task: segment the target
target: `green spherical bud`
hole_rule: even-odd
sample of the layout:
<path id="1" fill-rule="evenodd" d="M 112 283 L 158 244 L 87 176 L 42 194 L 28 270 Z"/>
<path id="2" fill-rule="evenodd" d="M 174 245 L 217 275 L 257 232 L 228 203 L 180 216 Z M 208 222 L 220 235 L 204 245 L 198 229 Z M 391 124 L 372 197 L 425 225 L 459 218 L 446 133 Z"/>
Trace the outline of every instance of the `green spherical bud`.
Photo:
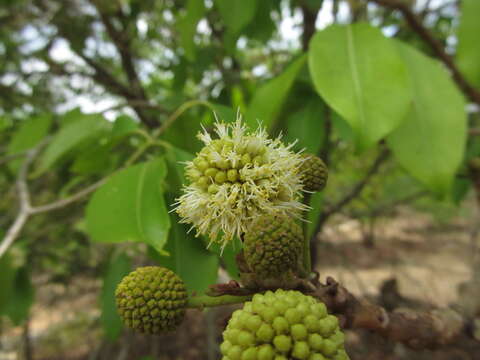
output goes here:
<path id="1" fill-rule="evenodd" d="M 313 314 L 319 318 L 320 319 L 321 319 L 327 316 L 327 309 L 324 303 L 317 303 L 310 305 L 312 314 Z"/>
<path id="2" fill-rule="evenodd" d="M 251 156 L 249 156 L 251 155 L 247 153 L 242 155 L 241 160 L 240 162 L 242 167 L 248 164 L 251 164 L 252 160 Z"/>
<path id="3" fill-rule="evenodd" d="M 214 194 L 218 193 L 219 189 L 220 189 L 218 185 L 214 184 L 210 184 L 212 185 L 209 185 L 208 190 L 207 190 L 209 194 Z"/>
<path id="4" fill-rule="evenodd" d="M 252 333 L 245 331 L 241 331 L 238 337 L 237 343 L 241 346 L 245 348 L 250 346 L 254 343 L 255 339 L 255 337 Z"/>
<path id="5" fill-rule="evenodd" d="M 255 347 L 250 347 L 243 351 L 242 355 L 241 360 L 255 360 L 257 359 L 257 355 L 258 349 Z"/>
<path id="6" fill-rule="evenodd" d="M 203 173 L 209 168 L 209 164 L 206 160 L 197 158 L 197 159 L 194 160 L 194 163 L 199 171 Z M 198 161 L 195 161 L 196 160 Z"/>
<path id="7" fill-rule="evenodd" d="M 310 191 L 319 191 L 323 190 L 327 182 L 328 176 L 328 171 L 327 167 L 323 161 L 319 157 L 308 154 L 303 155 L 304 159 L 305 159 L 300 168 L 300 172 L 302 176 L 302 180 L 305 190 Z"/>
<path id="8" fill-rule="evenodd" d="M 289 308 L 285 313 L 285 317 L 291 326 L 292 325 L 299 323 L 302 319 L 300 312 L 295 308 Z"/>
<path id="9" fill-rule="evenodd" d="M 256 333 L 256 336 L 258 340 L 265 342 L 270 342 L 273 337 L 275 333 L 274 332 L 273 328 L 269 325 L 265 323 L 263 324 L 262 324 Z"/>
<path id="10" fill-rule="evenodd" d="M 258 315 L 251 315 L 248 320 L 244 325 L 246 328 L 252 332 L 256 332 L 259 329 L 263 322 L 262 321 L 261 317 Z"/>
<path id="11" fill-rule="evenodd" d="M 230 341 L 226 340 L 220 346 L 220 351 L 222 355 L 227 355 L 228 352 L 231 347 L 233 346 Z"/>
<path id="12" fill-rule="evenodd" d="M 312 353 L 308 359 L 309 360 L 327 360 L 322 354 L 318 353 L 313 353 L 313 355 Z"/>
<path id="13" fill-rule="evenodd" d="M 308 342 L 311 348 L 318 351 L 321 351 L 323 344 L 323 339 L 324 339 L 320 334 L 316 333 L 310 333 L 308 337 Z"/>
<path id="14" fill-rule="evenodd" d="M 306 339 L 308 335 L 308 331 L 306 327 L 302 324 L 295 324 L 291 326 L 291 333 L 294 339 L 297 340 L 302 340 Z"/>
<path id="15" fill-rule="evenodd" d="M 216 183 L 220 185 L 227 181 L 227 176 L 226 172 L 222 171 L 218 171 L 214 179 Z"/>
<path id="16" fill-rule="evenodd" d="M 298 262 L 303 250 L 303 233 L 301 228 L 292 217 L 278 215 L 276 216 L 263 217 L 255 220 L 250 229 L 244 236 L 244 255 L 247 263 L 251 270 L 260 276 L 266 278 L 272 278 L 277 277 L 289 271 L 296 271 L 298 266 Z"/>
<path id="17" fill-rule="evenodd" d="M 272 326 L 278 335 L 279 334 L 283 334 L 288 332 L 290 328 L 290 325 L 288 321 L 283 317 L 276 317 L 273 321 Z"/>
<path id="18" fill-rule="evenodd" d="M 321 350 L 324 355 L 329 356 L 333 355 L 337 352 L 337 348 L 338 348 L 337 344 L 329 339 L 324 339 L 326 340 L 323 340 L 322 348 Z"/>
<path id="19" fill-rule="evenodd" d="M 295 342 L 293 349 L 292 354 L 295 359 L 307 359 L 310 354 L 310 349 L 307 343 L 303 341 L 298 341 L 300 342 Z"/>
<path id="20" fill-rule="evenodd" d="M 217 160 L 216 164 L 220 169 L 225 170 L 229 169 L 230 168 L 230 164 L 229 160 L 225 159 L 222 159 L 218 161 Z"/>
<path id="21" fill-rule="evenodd" d="M 306 327 L 309 332 L 311 333 L 319 331 L 320 326 L 319 325 L 320 321 L 315 315 L 310 313 L 311 314 L 307 314 L 303 319 L 303 323 Z"/>
<path id="22" fill-rule="evenodd" d="M 257 354 L 257 359 L 260 360 L 271 360 L 273 359 L 275 355 L 275 351 L 274 350 L 270 344 L 265 344 L 260 347 Z"/>
<path id="23" fill-rule="evenodd" d="M 219 170 L 215 168 L 209 168 L 205 171 L 204 175 L 208 177 L 209 178 L 214 178 L 216 174 L 217 174 Z"/>
<path id="24" fill-rule="evenodd" d="M 206 189 L 207 189 L 210 182 L 209 178 L 205 176 L 201 176 L 197 181 L 196 184 L 200 187 Z"/>
<path id="25" fill-rule="evenodd" d="M 140 267 L 125 277 L 124 277 L 117 287 L 115 294 L 117 309 L 125 325 L 138 331 L 150 334 L 161 334 L 173 330 L 180 324 L 184 317 L 185 308 L 187 300 L 187 292 L 183 281 L 174 273 L 166 268 L 155 266 Z"/>
<path id="26" fill-rule="evenodd" d="M 234 345 L 228 350 L 227 355 L 230 359 L 235 360 L 241 360 L 242 351 L 242 347 L 238 345 Z"/>
<path id="27" fill-rule="evenodd" d="M 238 171 L 235 169 L 231 169 L 227 171 L 227 177 L 230 182 L 236 182 L 238 179 Z"/>
<path id="28" fill-rule="evenodd" d="M 287 352 L 291 349 L 292 345 L 292 339 L 290 336 L 282 335 L 278 335 L 273 339 L 273 343 L 276 349 L 281 352 Z"/>

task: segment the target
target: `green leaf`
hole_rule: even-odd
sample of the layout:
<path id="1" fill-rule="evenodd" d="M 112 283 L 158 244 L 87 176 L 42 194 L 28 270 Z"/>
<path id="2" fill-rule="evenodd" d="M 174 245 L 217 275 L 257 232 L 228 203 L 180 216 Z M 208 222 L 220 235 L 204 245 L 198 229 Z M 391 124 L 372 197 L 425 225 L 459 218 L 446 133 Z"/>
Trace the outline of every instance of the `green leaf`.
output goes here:
<path id="1" fill-rule="evenodd" d="M 161 265 L 170 269 L 182 278 L 190 292 L 202 293 L 207 289 L 209 285 L 216 282 L 218 269 L 218 259 L 217 255 L 210 252 L 206 249 L 201 238 L 196 238 L 192 232 L 187 233 L 189 227 L 179 223 L 179 219 L 175 213 L 172 213 L 172 230 L 166 248 L 170 255 L 168 256 L 160 256 L 151 252 L 150 255 Z"/>
<path id="2" fill-rule="evenodd" d="M 5 117 L 0 117 L 0 131 L 1 131 L 11 126 L 11 124 L 9 120 Z"/>
<path id="3" fill-rule="evenodd" d="M 408 67 L 413 86 L 413 102 L 404 122 L 387 139 L 389 145 L 401 165 L 412 175 L 437 194 L 445 194 L 449 192 L 455 173 L 463 158 L 466 140 L 467 120 L 465 110 L 465 101 L 446 70 L 440 63 L 424 55 L 408 45 L 398 42 L 397 48 Z"/>
<path id="4" fill-rule="evenodd" d="M 75 160 L 70 168 L 71 171 L 80 174 L 88 175 L 89 174 L 101 173 L 102 172 L 109 167 L 110 162 L 111 150 L 109 144 L 92 144 L 79 154 L 79 156 Z"/>
<path id="5" fill-rule="evenodd" d="M 84 115 L 84 116 L 67 124 L 58 131 L 42 155 L 39 166 L 36 170 L 35 175 L 39 175 L 47 170 L 56 163 L 62 160 L 84 142 L 102 134 L 111 127 L 111 124 L 101 116 L 97 115 Z"/>
<path id="6" fill-rule="evenodd" d="M 324 193 L 320 192 L 317 192 L 312 195 L 310 202 L 310 205 L 313 209 L 308 212 L 307 219 L 308 220 L 307 227 L 307 236 L 310 240 L 314 234 L 322 208 L 324 196 Z"/>
<path id="7" fill-rule="evenodd" d="M 472 181 L 469 179 L 455 177 L 452 188 L 452 200 L 456 205 L 460 205 L 461 203 L 465 198 L 469 191 L 472 187 Z"/>
<path id="8" fill-rule="evenodd" d="M 208 250 L 214 253 L 219 257 L 222 264 L 227 271 L 231 278 L 238 280 L 240 279 L 238 265 L 237 267 L 236 256 L 240 251 L 243 247 L 243 243 L 239 239 L 235 238 L 232 241 L 232 243 L 224 248 L 223 253 L 221 250 L 221 246 L 216 243 L 212 243 L 208 248 Z M 207 240 L 203 238 L 205 245 L 209 245 Z"/>
<path id="9" fill-rule="evenodd" d="M 52 123 L 52 117 L 49 115 L 41 115 L 29 119 L 24 122 L 14 134 L 8 146 L 7 154 L 14 154 L 31 148 L 35 146 L 47 135 Z M 17 159 L 10 162 L 9 166 L 12 171 L 17 171 L 23 159 Z"/>
<path id="10" fill-rule="evenodd" d="M 0 313 L 3 313 L 10 300 L 11 297 L 14 290 L 14 285 L 16 270 L 14 266 L 10 255 L 7 253 L 0 258 Z"/>
<path id="11" fill-rule="evenodd" d="M 178 193 L 180 190 L 183 184 L 186 184 L 185 173 L 185 167 L 184 162 L 189 161 L 193 159 L 193 155 L 190 153 L 178 148 L 172 146 L 167 149 L 165 157 L 167 161 L 168 173 L 167 177 L 167 181 L 168 191 L 174 193 Z"/>
<path id="12" fill-rule="evenodd" d="M 400 125 L 408 110 L 412 99 L 411 87 L 406 67 L 396 51 L 393 41 L 384 37 L 379 29 L 374 28 L 367 24 L 358 23 L 346 26 L 333 25 L 315 35 L 310 42 L 309 61 L 310 72 L 316 89 L 326 102 L 350 124 L 354 132 L 357 149 L 363 150 L 373 145 Z"/>
<path id="13" fill-rule="evenodd" d="M 234 122 L 236 119 L 236 112 L 230 107 L 223 105 L 214 103 L 210 103 L 211 107 L 212 107 L 214 112 L 219 120 L 227 123 Z"/>
<path id="14" fill-rule="evenodd" d="M 170 220 L 163 194 L 163 182 L 167 173 L 166 163 L 163 159 L 159 158 L 154 160 L 136 165 L 125 169 L 112 176 L 105 184 L 94 193 L 87 206 L 86 213 L 86 220 L 87 230 L 93 241 L 114 243 L 130 241 L 147 243 L 154 247 L 157 251 L 161 252 L 166 242 L 170 226 Z"/>
<path id="15" fill-rule="evenodd" d="M 261 1 L 257 1 L 257 9 L 254 17 L 243 31 L 244 35 L 262 42 L 267 42 L 271 37 L 276 27 L 275 23 L 272 18 L 271 14 L 276 6 L 280 6 L 278 1 L 274 0 L 263 0 Z"/>
<path id="16" fill-rule="evenodd" d="M 315 95 L 316 98 L 312 98 L 304 103 L 304 107 L 290 116 L 287 120 L 287 127 L 285 137 L 285 142 L 291 142 L 298 140 L 297 148 L 303 149 L 304 148 L 306 152 L 316 154 L 324 141 L 325 131 L 324 121 L 325 107 L 324 103 Z"/>
<path id="17" fill-rule="evenodd" d="M 461 9 L 460 24 L 458 30 L 457 62 L 460 69 L 469 81 L 475 86 L 480 88 L 480 49 L 478 39 L 478 35 L 480 32 L 480 22 L 478 21 L 480 13 L 480 1 L 476 0 L 462 0 L 461 5 Z"/>
<path id="18" fill-rule="evenodd" d="M 123 137 L 123 136 L 132 132 L 138 128 L 139 126 L 138 122 L 137 122 L 130 117 L 125 115 L 124 115 L 117 117 L 113 125 L 111 135 L 116 138 L 119 137 Z"/>
<path id="19" fill-rule="evenodd" d="M 13 284 L 12 292 L 8 302 L 5 307 L 4 314 L 8 316 L 15 325 L 19 325 L 28 317 L 31 306 L 34 300 L 34 289 L 32 285 L 29 271 L 26 267 L 22 267 L 16 272 Z"/>
<path id="20" fill-rule="evenodd" d="M 226 46 L 231 49 L 234 49 L 236 41 L 240 33 L 254 18 L 258 1 L 256 0 L 231 0 L 227 1 L 221 0 L 216 0 L 215 4 L 219 11 L 227 30 L 224 39 Z"/>
<path id="21" fill-rule="evenodd" d="M 178 20 L 178 29 L 180 33 L 180 43 L 183 48 L 185 52 L 185 56 L 188 60 L 193 61 L 195 60 L 195 47 L 194 36 L 196 32 L 197 25 L 200 20 L 204 15 L 206 11 L 205 5 L 203 0 L 188 0 L 187 5 L 186 14 Z"/>
<path id="22" fill-rule="evenodd" d="M 245 116 L 246 122 L 252 130 L 258 127 L 258 121 L 260 120 L 263 126 L 270 129 L 272 127 L 291 88 L 297 75 L 305 63 L 307 58 L 303 55 L 288 66 L 282 74 L 275 78 L 269 81 L 258 89 L 255 93 L 252 100 L 249 105 Z"/>
<path id="23" fill-rule="evenodd" d="M 115 289 L 124 276 L 125 276 L 131 271 L 131 260 L 126 254 L 121 254 L 111 260 L 103 279 L 103 285 L 100 297 L 101 309 L 101 317 L 100 319 L 106 336 L 109 340 L 113 341 L 117 339 L 123 327 L 121 319 L 117 312 L 115 300 Z"/>

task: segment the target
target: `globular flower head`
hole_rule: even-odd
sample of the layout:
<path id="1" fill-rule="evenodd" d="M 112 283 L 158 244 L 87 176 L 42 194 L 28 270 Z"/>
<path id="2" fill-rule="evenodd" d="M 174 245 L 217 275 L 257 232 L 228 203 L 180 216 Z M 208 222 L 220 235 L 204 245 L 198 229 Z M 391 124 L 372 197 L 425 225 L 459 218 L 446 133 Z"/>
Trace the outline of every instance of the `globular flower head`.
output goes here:
<path id="1" fill-rule="evenodd" d="M 157 266 L 145 266 L 137 269 L 124 277 L 117 287 L 115 293 L 117 309 L 125 325 L 140 332 L 156 335 L 165 333 L 174 330 L 182 321 L 184 317 L 187 300 L 187 291 L 184 283 L 180 277 L 170 270 L 166 268 Z"/>
<path id="2" fill-rule="evenodd" d="M 269 139 L 265 130 L 262 128 L 250 133 L 238 117 L 235 122 L 230 124 L 219 122 L 215 124 L 216 139 L 205 131 L 199 134 L 199 138 L 205 145 L 193 161 L 186 163 L 186 175 L 190 183 L 184 187 L 184 194 L 176 201 L 176 210 L 184 223 L 189 223 L 197 230 L 197 235 L 204 234 L 209 236 L 210 240 L 220 242 L 223 248 L 234 236 L 239 236 L 248 230 L 253 220 L 260 216 L 282 214 L 295 216 L 307 208 L 300 200 L 303 187 L 299 169 L 304 159 L 290 149 L 294 144 L 284 145 L 279 138 Z"/>
<path id="3" fill-rule="evenodd" d="M 344 335 L 335 316 L 328 314 L 326 306 L 311 296 L 305 295 L 297 291 L 278 289 L 274 292 L 268 291 L 263 294 L 255 294 L 251 301 L 245 303 L 242 309 L 237 310 L 233 313 L 223 334 L 223 341 L 219 348 L 223 356 L 221 360 L 250 359 L 264 359 L 275 360 L 279 359 L 312 360 L 350 360 L 344 348 Z"/>
<path id="4" fill-rule="evenodd" d="M 301 226 L 294 219 L 289 216 L 265 216 L 259 218 L 254 221 L 250 230 L 244 237 L 244 253 L 245 261 L 253 272 L 264 278 L 276 278 L 290 271 L 296 271 L 298 268 L 298 262 L 301 256 L 303 248 L 303 234 Z"/>
<path id="5" fill-rule="evenodd" d="M 304 162 L 303 162 L 300 170 L 304 187 L 305 190 L 313 192 L 320 191 L 324 189 L 326 185 L 328 177 L 328 169 L 325 163 L 318 157 L 314 155 L 310 154 L 303 154 Z"/>

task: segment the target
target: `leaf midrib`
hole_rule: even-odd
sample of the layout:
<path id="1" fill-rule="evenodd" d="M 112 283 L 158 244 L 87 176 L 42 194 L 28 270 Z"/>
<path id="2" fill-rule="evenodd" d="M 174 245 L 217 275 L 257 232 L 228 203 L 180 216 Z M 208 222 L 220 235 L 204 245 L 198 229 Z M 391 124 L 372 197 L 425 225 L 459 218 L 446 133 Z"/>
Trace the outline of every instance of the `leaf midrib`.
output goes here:
<path id="1" fill-rule="evenodd" d="M 366 122 L 365 109 L 364 111 L 363 103 L 361 97 L 361 87 L 360 78 L 355 55 L 355 48 L 353 39 L 352 28 L 350 25 L 348 25 L 346 35 L 347 33 L 347 49 L 349 62 L 349 66 L 353 81 L 354 85 L 354 94 L 356 103 L 359 110 L 359 129 L 362 134 L 362 129 Z"/>

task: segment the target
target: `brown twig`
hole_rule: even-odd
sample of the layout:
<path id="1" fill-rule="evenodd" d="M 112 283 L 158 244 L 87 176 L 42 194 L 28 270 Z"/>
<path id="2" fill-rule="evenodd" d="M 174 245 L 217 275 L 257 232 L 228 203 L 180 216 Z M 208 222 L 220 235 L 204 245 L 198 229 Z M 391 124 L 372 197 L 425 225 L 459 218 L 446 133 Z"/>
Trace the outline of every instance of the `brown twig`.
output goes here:
<path id="1" fill-rule="evenodd" d="M 451 309 L 440 309 L 425 311 L 418 311 L 407 309 L 399 309 L 389 312 L 382 307 L 364 300 L 358 299 L 331 277 L 327 277 L 326 284 L 319 285 L 314 295 L 326 304 L 329 310 L 340 316 L 341 324 L 344 328 L 361 328 L 373 331 L 392 341 L 400 342 L 412 348 L 418 349 L 433 348 L 451 343 L 464 333 L 466 326 L 466 321 L 461 314 Z"/>
<path id="2" fill-rule="evenodd" d="M 120 56 L 121 64 L 136 100 L 148 102 L 148 99 L 145 90 L 142 85 L 135 67 L 131 45 L 131 39 L 127 36 L 128 32 L 124 29 L 118 31 L 115 27 L 112 21 L 113 19 L 110 13 L 106 13 L 96 4 L 101 20 L 108 34 L 116 48 Z M 146 125 L 151 128 L 155 127 L 159 124 L 156 119 L 146 112 L 144 108 L 137 107 L 136 105 L 132 105 L 139 116 Z M 119 8 L 118 13 L 120 18 L 125 17 Z"/>
<path id="3" fill-rule="evenodd" d="M 471 85 L 465 78 L 457 67 L 453 59 L 445 50 L 441 42 L 433 36 L 423 24 L 419 17 L 415 14 L 409 6 L 408 3 L 402 0 L 369 0 L 385 7 L 400 11 L 411 28 L 429 45 L 433 52 L 444 64 L 450 71 L 454 80 L 467 97 L 473 102 L 480 105 L 480 92 Z"/>

